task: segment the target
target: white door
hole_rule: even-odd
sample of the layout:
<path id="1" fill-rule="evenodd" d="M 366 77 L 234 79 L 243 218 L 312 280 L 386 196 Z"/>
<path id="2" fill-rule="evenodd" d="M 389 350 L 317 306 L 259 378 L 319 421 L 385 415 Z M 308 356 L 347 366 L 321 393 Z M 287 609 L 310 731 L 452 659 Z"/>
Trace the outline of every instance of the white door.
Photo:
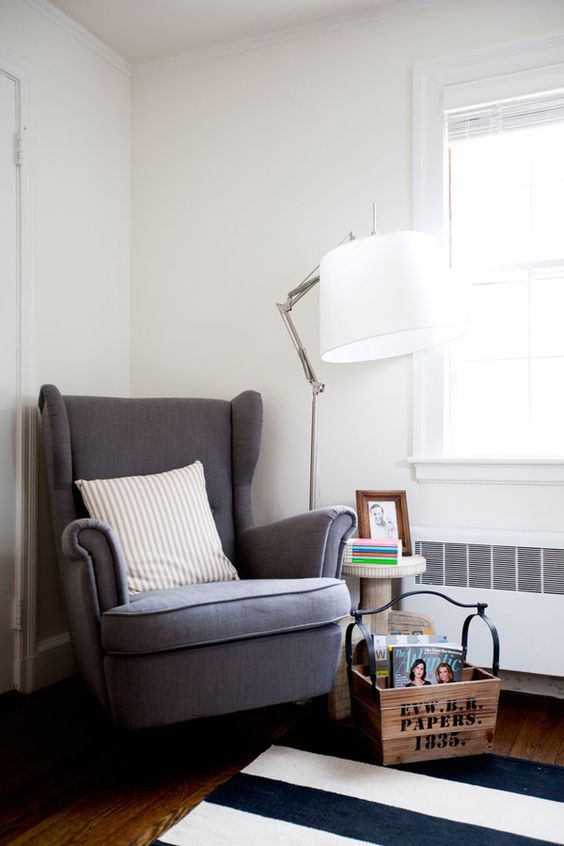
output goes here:
<path id="1" fill-rule="evenodd" d="M 15 142 L 17 135 L 17 83 L 0 70 L 0 694 L 14 687 L 14 646 L 13 615 L 15 592 L 16 507 L 16 404 L 17 382 L 17 273 L 18 213 L 17 172 L 15 156 Z"/>

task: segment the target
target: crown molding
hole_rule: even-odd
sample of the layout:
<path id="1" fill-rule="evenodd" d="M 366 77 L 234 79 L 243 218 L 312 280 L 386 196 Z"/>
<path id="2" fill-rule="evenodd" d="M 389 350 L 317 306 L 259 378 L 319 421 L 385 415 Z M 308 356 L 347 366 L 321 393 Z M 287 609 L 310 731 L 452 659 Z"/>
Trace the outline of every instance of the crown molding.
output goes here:
<path id="1" fill-rule="evenodd" d="M 547 36 L 535 37 L 498 45 L 485 49 L 479 49 L 440 59 L 414 64 L 415 73 L 424 75 L 437 84 L 443 86 L 469 81 L 468 77 L 472 75 L 472 67 L 481 66 L 481 76 L 490 73 L 496 75 L 515 72 L 514 63 L 521 57 L 525 57 L 523 63 L 519 66 L 519 70 L 562 63 L 564 59 L 564 30 Z"/>
<path id="2" fill-rule="evenodd" d="M 46 0 L 22 0 L 30 7 L 73 37 L 128 77 L 146 74 L 208 61 L 230 55 L 324 34 L 425 9 L 433 6 L 447 4 L 451 0 L 392 0 L 374 9 L 324 20 L 316 23 L 269 32 L 249 39 L 241 39 L 148 62 L 131 64 L 88 30 Z"/>
<path id="3" fill-rule="evenodd" d="M 136 76 L 199 63 L 238 53 L 245 52 L 286 42 L 319 35 L 417 11 L 433 6 L 447 3 L 451 0 L 392 0 L 386 4 L 375 9 L 328 19 L 311 24 L 274 31 L 248 39 L 241 39 L 207 48 L 190 51 L 154 61 L 135 64 L 131 66 L 132 76 Z"/>
<path id="4" fill-rule="evenodd" d="M 25 3 L 44 17 L 75 38 L 81 43 L 106 61 L 115 68 L 129 77 L 132 73 L 132 65 L 123 58 L 85 28 L 77 23 L 46 0 L 24 0 Z"/>

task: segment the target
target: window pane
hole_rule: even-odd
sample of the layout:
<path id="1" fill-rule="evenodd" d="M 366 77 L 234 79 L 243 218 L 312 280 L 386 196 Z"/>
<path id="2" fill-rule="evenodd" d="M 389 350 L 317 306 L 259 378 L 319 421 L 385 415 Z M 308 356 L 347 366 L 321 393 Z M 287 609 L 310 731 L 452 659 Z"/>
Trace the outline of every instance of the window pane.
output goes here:
<path id="1" fill-rule="evenodd" d="M 456 383 L 458 387 L 455 418 L 452 422 L 453 426 L 451 452 L 457 455 L 507 455 L 523 453 L 523 443 L 528 439 L 528 365 L 526 361 L 475 361 L 461 364 L 456 375 Z"/>
<path id="2" fill-rule="evenodd" d="M 564 179 L 564 125 L 555 125 L 531 130 L 527 134 L 530 140 L 531 146 L 532 178 L 535 183 Z"/>
<path id="3" fill-rule="evenodd" d="M 483 242 L 480 247 L 484 263 L 490 265 L 527 261 L 530 256 L 531 224 L 530 189 L 528 184 L 504 186 L 485 194 L 482 200 L 482 234 Z"/>
<path id="4" fill-rule="evenodd" d="M 452 184 L 451 199 L 453 266 L 480 267 L 505 262 L 527 259 L 529 255 L 531 227 L 530 216 L 530 155 L 515 142 L 515 136 L 496 137 L 456 143 L 451 150 L 451 172 Z"/>
<path id="5" fill-rule="evenodd" d="M 531 430 L 533 451 L 539 454 L 552 455 L 561 455 L 564 450 L 564 358 L 558 358 L 531 360 L 531 404 L 532 408 L 531 423 Z"/>
<path id="6" fill-rule="evenodd" d="M 457 354 L 466 359 L 481 359 L 527 357 L 528 353 L 528 290 L 527 275 L 521 271 L 513 274 L 498 274 L 499 282 L 470 286 L 470 310 L 467 330 L 458 343 Z"/>
<path id="7" fill-rule="evenodd" d="M 450 203 L 451 264 L 470 280 L 470 308 L 467 334 L 450 346 L 450 454 L 466 456 L 564 455 L 564 354 L 564 175 L 564 123 L 460 140 L 451 144 Z"/>
<path id="8" fill-rule="evenodd" d="M 539 260 L 549 260 L 561 258 L 563 251 L 564 229 L 564 180 L 532 185 L 532 258 Z"/>
<path id="9" fill-rule="evenodd" d="M 564 333 L 562 324 L 564 313 L 564 267 L 557 267 L 552 270 L 534 272 L 531 287 L 531 356 L 545 356 L 564 355 Z"/>

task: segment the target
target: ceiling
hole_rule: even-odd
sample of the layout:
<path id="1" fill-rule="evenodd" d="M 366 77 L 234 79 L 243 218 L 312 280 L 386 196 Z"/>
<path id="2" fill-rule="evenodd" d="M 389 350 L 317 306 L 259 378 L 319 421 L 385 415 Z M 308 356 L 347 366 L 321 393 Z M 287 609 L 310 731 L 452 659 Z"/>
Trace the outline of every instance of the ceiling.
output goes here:
<path id="1" fill-rule="evenodd" d="M 50 4 L 87 30 L 129 63 L 136 65 L 167 59 L 178 55 L 210 50 L 239 42 L 246 42 L 266 36 L 275 37 L 325 24 L 338 23 L 340 18 L 361 17 L 375 11 L 384 12 L 383 7 L 403 7 L 407 0 L 94 0 L 50 0 Z"/>

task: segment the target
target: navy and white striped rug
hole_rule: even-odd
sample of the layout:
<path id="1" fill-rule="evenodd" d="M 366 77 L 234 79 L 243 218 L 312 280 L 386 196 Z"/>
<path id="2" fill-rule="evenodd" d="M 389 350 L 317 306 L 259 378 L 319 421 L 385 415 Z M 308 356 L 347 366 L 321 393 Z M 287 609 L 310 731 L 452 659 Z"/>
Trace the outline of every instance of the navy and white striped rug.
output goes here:
<path id="1" fill-rule="evenodd" d="M 368 843 L 390 846 L 538 846 L 544 843 L 564 844 L 564 768 L 491 755 L 455 759 L 392 769 L 366 763 L 274 745 L 243 770 L 209 795 L 203 802 L 155 842 L 168 846 L 250 846 L 277 844 L 281 846 L 351 846 Z"/>

